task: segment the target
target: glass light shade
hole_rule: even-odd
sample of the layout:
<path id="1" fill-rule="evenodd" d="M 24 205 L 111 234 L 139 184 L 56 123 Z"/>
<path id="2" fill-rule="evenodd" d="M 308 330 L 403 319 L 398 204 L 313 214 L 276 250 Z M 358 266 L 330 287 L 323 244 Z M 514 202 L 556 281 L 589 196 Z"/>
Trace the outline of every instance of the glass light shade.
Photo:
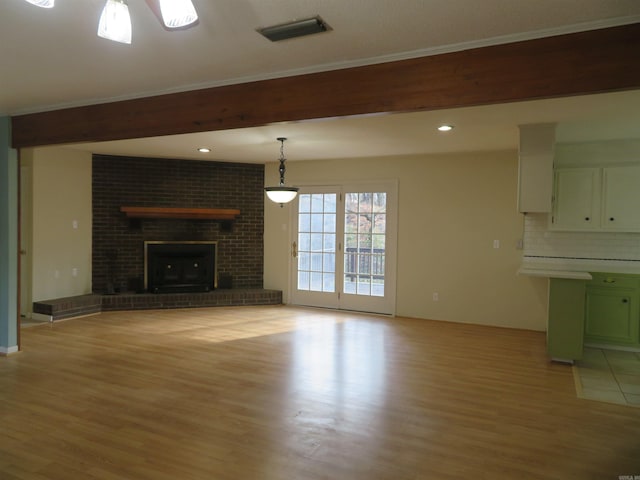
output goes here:
<path id="1" fill-rule="evenodd" d="M 160 9 L 164 24 L 168 28 L 180 28 L 192 24 L 198 20 L 198 16 L 194 6 L 190 0 L 159 0 Z"/>
<path id="2" fill-rule="evenodd" d="M 114 41 L 122 43 L 131 44 L 132 33 L 131 20 L 127 4 L 124 0 L 107 0 L 99 21 L 98 36 Z"/>
<path id="3" fill-rule="evenodd" d="M 25 0 L 28 2 L 39 7 L 46 8 L 53 8 L 54 6 L 54 0 Z"/>
<path id="4" fill-rule="evenodd" d="M 266 187 L 265 191 L 269 199 L 274 202 L 282 204 L 291 202 L 295 198 L 297 194 L 299 189 L 295 187 L 277 186 L 279 187 Z"/>

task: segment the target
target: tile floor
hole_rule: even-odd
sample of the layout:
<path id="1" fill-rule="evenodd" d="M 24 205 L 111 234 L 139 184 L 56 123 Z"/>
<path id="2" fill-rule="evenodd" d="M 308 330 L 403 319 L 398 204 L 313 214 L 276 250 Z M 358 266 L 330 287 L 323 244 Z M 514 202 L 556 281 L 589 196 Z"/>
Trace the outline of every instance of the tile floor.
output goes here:
<path id="1" fill-rule="evenodd" d="M 573 372 L 578 397 L 586 399 L 640 407 L 640 353 L 614 350 L 607 350 L 595 348 L 585 348 L 583 358 L 574 365 Z"/>

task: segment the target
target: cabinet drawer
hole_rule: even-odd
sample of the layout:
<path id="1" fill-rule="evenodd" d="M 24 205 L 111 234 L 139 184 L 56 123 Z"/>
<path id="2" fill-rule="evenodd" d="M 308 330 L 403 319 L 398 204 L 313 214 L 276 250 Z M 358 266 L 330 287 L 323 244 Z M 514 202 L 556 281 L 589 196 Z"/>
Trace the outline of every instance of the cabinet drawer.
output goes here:
<path id="1" fill-rule="evenodd" d="M 592 273 L 592 280 L 587 283 L 588 288 L 596 287 L 599 288 L 617 288 L 640 289 L 640 281 L 637 277 L 618 275 L 620 274 Z"/>

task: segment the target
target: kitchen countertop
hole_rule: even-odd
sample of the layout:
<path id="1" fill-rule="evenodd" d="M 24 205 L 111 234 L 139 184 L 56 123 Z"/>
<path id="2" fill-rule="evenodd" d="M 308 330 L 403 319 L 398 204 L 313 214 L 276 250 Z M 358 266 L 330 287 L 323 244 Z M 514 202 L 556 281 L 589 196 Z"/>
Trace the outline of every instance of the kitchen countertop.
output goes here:
<path id="1" fill-rule="evenodd" d="M 640 261 L 597 260 L 531 257 L 524 257 L 520 268 L 517 273 L 521 275 L 555 278 L 577 279 L 590 280 L 592 277 L 590 272 L 640 274 Z"/>

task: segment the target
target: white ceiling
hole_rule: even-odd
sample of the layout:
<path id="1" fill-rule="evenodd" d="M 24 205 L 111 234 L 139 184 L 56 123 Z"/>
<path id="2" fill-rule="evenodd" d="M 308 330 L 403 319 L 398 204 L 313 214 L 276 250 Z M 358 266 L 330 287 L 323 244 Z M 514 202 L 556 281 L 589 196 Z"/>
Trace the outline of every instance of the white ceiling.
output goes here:
<path id="1" fill-rule="evenodd" d="M 56 0 L 55 9 L 40 9 L 22 0 L 1 0 L 0 13 L 0 115 L 13 115 L 102 102 L 360 65 L 583 30 L 640 22 L 640 1 L 636 0 L 407 0 L 193 0 L 201 20 L 192 30 L 166 32 L 143 0 L 129 0 L 133 26 L 133 45 L 118 44 L 97 37 L 95 33 L 104 0 Z M 286 148 L 288 160 L 517 148 L 517 124 L 557 121 L 559 141 L 577 141 L 640 136 L 640 91 L 630 92 L 430 112 L 291 123 L 248 129 L 74 146 L 101 153 L 250 162 L 275 161 L 278 155 L 277 136 L 289 136 Z M 314 36 L 272 43 L 255 32 L 257 28 L 320 14 L 334 30 Z M 445 135 L 434 130 L 439 123 L 454 123 L 457 128 Z M 210 146 L 213 151 L 205 156 L 196 152 L 198 146 Z"/>

